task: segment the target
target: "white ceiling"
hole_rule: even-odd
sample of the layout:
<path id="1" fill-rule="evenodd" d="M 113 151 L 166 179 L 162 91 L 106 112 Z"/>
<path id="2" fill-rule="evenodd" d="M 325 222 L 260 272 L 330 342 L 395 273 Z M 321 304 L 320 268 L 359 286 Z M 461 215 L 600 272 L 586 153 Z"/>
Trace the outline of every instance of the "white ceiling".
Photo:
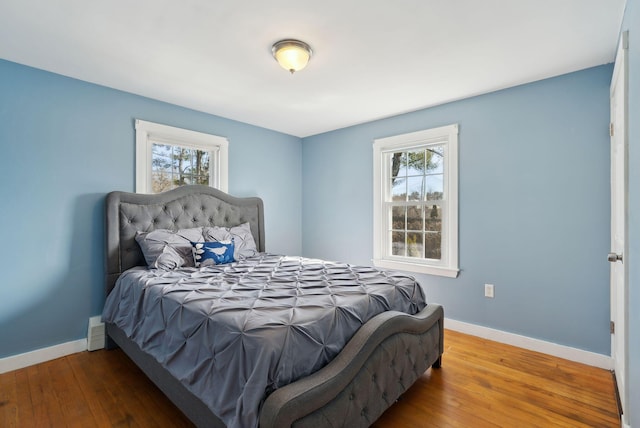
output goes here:
<path id="1" fill-rule="evenodd" d="M 613 61 L 626 0 L 294 0 L 0 0 L 0 58 L 301 137 L 308 136 L 594 66 Z M 314 54 L 307 68 L 293 75 L 280 68 L 271 55 L 271 44 L 283 38 L 298 38 L 312 45 Z"/>

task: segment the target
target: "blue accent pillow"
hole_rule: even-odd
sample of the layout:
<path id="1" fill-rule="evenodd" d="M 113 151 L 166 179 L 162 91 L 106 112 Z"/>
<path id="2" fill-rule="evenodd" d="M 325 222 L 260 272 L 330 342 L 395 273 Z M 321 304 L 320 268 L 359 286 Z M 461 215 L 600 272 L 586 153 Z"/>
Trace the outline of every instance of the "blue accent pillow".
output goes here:
<path id="1" fill-rule="evenodd" d="M 252 234 L 250 225 L 248 222 L 237 226 L 231 227 L 221 227 L 217 226 L 213 227 L 203 227 L 203 233 L 204 241 L 227 241 L 233 239 L 235 247 L 235 252 L 234 256 L 235 260 L 241 260 L 248 257 L 253 257 L 258 253 L 255 241 Z"/>
<path id="2" fill-rule="evenodd" d="M 194 262 L 196 267 L 200 267 L 212 265 L 231 263 L 235 261 L 234 256 L 235 245 L 233 239 L 229 241 L 197 242 L 191 242 Z"/>

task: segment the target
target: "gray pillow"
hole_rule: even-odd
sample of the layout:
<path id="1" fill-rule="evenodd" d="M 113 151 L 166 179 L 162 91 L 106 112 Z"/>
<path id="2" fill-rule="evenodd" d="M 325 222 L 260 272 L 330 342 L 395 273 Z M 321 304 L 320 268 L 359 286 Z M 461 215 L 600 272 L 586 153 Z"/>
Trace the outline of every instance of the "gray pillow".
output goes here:
<path id="1" fill-rule="evenodd" d="M 244 258 L 254 256 L 258 253 L 255 242 L 250 228 L 250 224 L 247 222 L 238 226 L 230 227 L 204 227 L 203 230 L 204 241 L 229 241 L 233 238 L 235 247 L 234 256 L 234 260 L 240 260 Z"/>
<path id="2" fill-rule="evenodd" d="M 197 228 L 183 229 L 175 231 L 164 229 L 159 229 L 149 232 L 142 232 L 138 231 L 135 238 L 143 252 L 147 265 L 151 268 L 156 268 L 169 270 L 184 266 L 193 267 L 194 265 L 191 242 L 199 242 L 204 240 L 202 227 Z"/>

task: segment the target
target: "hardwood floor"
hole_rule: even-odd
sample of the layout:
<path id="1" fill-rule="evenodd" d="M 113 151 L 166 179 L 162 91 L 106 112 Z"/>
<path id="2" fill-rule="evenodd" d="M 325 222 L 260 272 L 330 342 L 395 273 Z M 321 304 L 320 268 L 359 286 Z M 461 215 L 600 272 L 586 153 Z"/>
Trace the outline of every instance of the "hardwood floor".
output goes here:
<path id="1" fill-rule="evenodd" d="M 403 397 L 376 422 L 375 428 L 429 427 L 620 427 L 612 377 L 608 371 L 489 341 L 447 330 L 445 334 L 445 351 L 442 369 L 429 369 Z M 110 351 L 101 350 L 76 354 L 38 365 L 0 375 L 0 427 L 190 427 L 190 423 L 135 366 L 120 350 Z"/>
<path id="2" fill-rule="evenodd" d="M 380 428 L 404 426 L 411 427 L 620 427 L 612 375 L 609 371 L 490 341 L 447 330 L 445 334 L 445 350 L 442 369 L 437 370 L 429 369 L 400 400 L 382 416 L 374 426 Z"/>

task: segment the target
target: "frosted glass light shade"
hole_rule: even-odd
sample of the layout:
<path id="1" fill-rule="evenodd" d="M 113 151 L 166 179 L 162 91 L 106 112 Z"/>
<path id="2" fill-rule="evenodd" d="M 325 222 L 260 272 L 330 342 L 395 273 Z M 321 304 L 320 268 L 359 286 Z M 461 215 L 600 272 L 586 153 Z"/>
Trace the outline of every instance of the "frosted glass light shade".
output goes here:
<path id="1" fill-rule="evenodd" d="M 301 41 L 291 39 L 287 39 L 275 43 L 272 48 L 272 52 L 274 57 L 283 68 L 293 73 L 302 69 L 306 66 L 312 54 L 312 51 L 309 45 Z"/>

